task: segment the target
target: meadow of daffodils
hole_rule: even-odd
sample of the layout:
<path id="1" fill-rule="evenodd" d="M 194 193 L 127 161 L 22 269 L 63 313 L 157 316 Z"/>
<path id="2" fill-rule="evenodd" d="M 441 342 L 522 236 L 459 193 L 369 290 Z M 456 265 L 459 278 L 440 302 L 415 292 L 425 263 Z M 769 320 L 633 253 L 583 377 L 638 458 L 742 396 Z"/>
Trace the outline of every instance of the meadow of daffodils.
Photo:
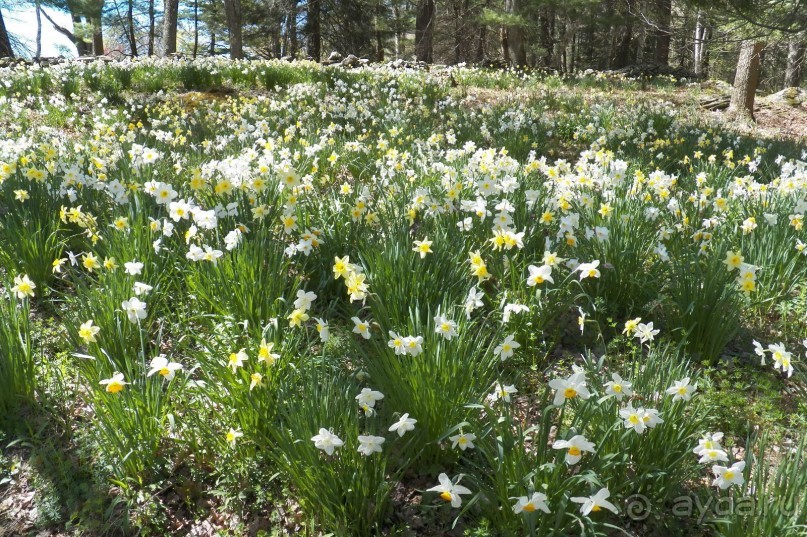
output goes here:
<path id="1" fill-rule="evenodd" d="M 747 436 L 725 434 L 714 417 L 719 408 L 705 373 L 744 364 L 751 383 L 767 378 L 792 396 L 788 414 L 803 416 L 807 255 L 807 148 L 794 143 L 744 138 L 681 112 L 662 98 L 632 100 L 634 81 L 591 75 L 567 82 L 548 75 L 462 68 L 427 71 L 325 68 L 309 63 L 145 60 L 139 62 L 0 68 L 0 407 L 4 443 L 47 436 L 52 421 L 66 422 L 85 468 L 112 499 L 101 534 L 183 535 L 215 510 L 219 534 L 394 535 L 663 535 L 794 536 L 807 534 L 807 456 L 797 419 L 784 448 L 750 425 Z M 731 510 L 680 513 L 681 499 L 731 503 Z M 256 533 L 245 521 L 257 516 L 269 521 Z M 675 92 L 681 85 L 661 80 L 656 92 Z"/>

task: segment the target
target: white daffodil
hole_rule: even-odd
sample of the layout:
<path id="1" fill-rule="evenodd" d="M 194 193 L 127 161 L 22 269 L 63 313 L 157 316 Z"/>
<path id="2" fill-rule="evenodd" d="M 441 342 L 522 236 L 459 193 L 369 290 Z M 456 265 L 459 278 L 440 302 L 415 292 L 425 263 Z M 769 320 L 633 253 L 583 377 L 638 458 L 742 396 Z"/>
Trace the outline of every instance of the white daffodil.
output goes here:
<path id="1" fill-rule="evenodd" d="M 740 461 L 735 463 L 730 467 L 726 467 L 713 464 L 712 471 L 716 477 L 712 484 L 719 487 L 721 489 L 727 489 L 733 485 L 742 486 L 745 482 L 743 473 L 746 464 L 745 461 Z"/>
<path id="2" fill-rule="evenodd" d="M 492 393 L 488 395 L 488 399 L 494 402 L 500 400 L 507 402 L 511 402 L 511 396 L 519 391 L 512 385 L 505 385 L 503 386 L 497 382 Z"/>
<path id="3" fill-rule="evenodd" d="M 442 499 L 451 503 L 452 507 L 457 508 L 461 506 L 462 501 L 460 495 L 465 494 L 471 494 L 470 490 L 463 486 L 459 485 L 462 475 L 458 478 L 455 484 L 445 473 L 441 473 L 438 477 L 439 485 L 428 489 L 429 492 L 439 492 Z"/>
<path id="4" fill-rule="evenodd" d="M 355 316 L 350 319 L 353 321 L 354 325 L 352 332 L 361 335 L 364 339 L 369 340 L 371 336 L 370 327 L 369 323 L 362 320 Z"/>
<path id="5" fill-rule="evenodd" d="M 471 449 L 475 448 L 473 441 L 477 439 L 476 435 L 472 433 L 461 433 L 457 435 L 450 436 L 449 439 L 452 443 L 452 448 L 457 448 L 458 446 L 460 450 L 464 451 L 467 449 Z"/>
<path id="6" fill-rule="evenodd" d="M 122 302 L 122 308 L 127 315 L 129 321 L 133 323 L 137 323 L 141 320 L 145 319 L 147 315 L 146 309 L 148 305 L 135 297 L 133 297 L 128 300 Z"/>
<path id="7" fill-rule="evenodd" d="M 620 401 L 625 397 L 631 397 L 633 394 L 632 387 L 632 383 L 622 379 L 621 376 L 616 373 L 612 373 L 612 381 L 605 383 L 606 390 L 605 392 L 607 396 L 612 396 Z"/>
<path id="8" fill-rule="evenodd" d="M 567 450 L 565 457 L 565 462 L 569 465 L 573 465 L 581 460 L 583 451 L 595 453 L 595 447 L 594 443 L 590 442 L 582 435 L 576 435 L 568 440 L 557 440 L 552 445 L 552 449 L 563 449 Z"/>
<path id="9" fill-rule="evenodd" d="M 670 387 L 666 390 L 666 393 L 673 396 L 674 401 L 680 400 L 689 401 L 697 389 L 697 384 L 690 384 L 690 377 L 686 377 L 680 381 L 674 381 L 674 385 Z"/>
<path id="10" fill-rule="evenodd" d="M 499 356 L 502 361 L 503 361 L 510 357 L 514 354 L 514 349 L 520 348 L 520 344 L 514 340 L 514 336 L 508 335 L 502 343 L 495 347 L 494 351 L 494 355 Z"/>
<path id="11" fill-rule="evenodd" d="M 385 437 L 368 435 L 368 436 L 358 435 L 359 444 L 357 451 L 363 455 L 368 456 L 375 452 L 382 453 L 382 445 L 385 441 Z"/>
<path id="12" fill-rule="evenodd" d="M 584 400 L 590 398 L 590 393 L 586 385 L 585 373 L 577 372 L 565 379 L 561 378 L 550 381 L 549 386 L 556 391 L 553 402 L 554 406 L 561 406 L 566 400 L 578 397 Z"/>
<path id="13" fill-rule="evenodd" d="M 545 513 L 551 513 L 546 503 L 547 499 L 546 493 L 534 492 L 531 497 L 524 496 L 517 498 L 517 502 L 513 507 L 513 511 L 515 514 L 526 513 L 531 513 L 537 510 L 541 510 Z"/>
<path id="14" fill-rule="evenodd" d="M 572 497 L 570 501 L 582 504 L 580 511 L 583 516 L 587 516 L 591 513 L 600 511 L 604 508 L 609 510 L 616 514 L 618 513 L 617 507 L 606 499 L 611 495 L 607 488 L 602 488 L 594 495 L 587 497 Z"/>
<path id="15" fill-rule="evenodd" d="M 162 354 L 155 357 L 151 360 L 149 372 L 147 374 L 148 378 L 157 373 L 158 373 L 167 381 L 171 381 L 174 377 L 177 371 L 181 370 L 184 367 L 180 364 L 175 362 L 171 362 Z"/>
<path id="16" fill-rule="evenodd" d="M 329 456 L 333 454 L 335 449 L 341 447 L 344 443 L 342 440 L 325 428 L 320 428 L 318 434 L 311 438 L 314 443 L 316 448 L 323 450 Z"/>
<path id="17" fill-rule="evenodd" d="M 527 285 L 531 287 L 547 282 L 554 283 L 554 281 L 551 275 L 552 271 L 552 267 L 549 265 L 543 265 L 539 267 L 533 265 L 528 266 L 529 275 L 527 279 Z"/>
<path id="18" fill-rule="evenodd" d="M 417 419 L 409 418 L 409 414 L 405 412 L 400 419 L 387 429 L 391 432 L 397 432 L 400 438 L 407 432 L 414 430 Z"/>
<path id="19" fill-rule="evenodd" d="M 457 336 L 457 323 L 441 315 L 434 316 L 435 333 L 440 334 L 445 339 L 450 341 L 453 337 Z"/>

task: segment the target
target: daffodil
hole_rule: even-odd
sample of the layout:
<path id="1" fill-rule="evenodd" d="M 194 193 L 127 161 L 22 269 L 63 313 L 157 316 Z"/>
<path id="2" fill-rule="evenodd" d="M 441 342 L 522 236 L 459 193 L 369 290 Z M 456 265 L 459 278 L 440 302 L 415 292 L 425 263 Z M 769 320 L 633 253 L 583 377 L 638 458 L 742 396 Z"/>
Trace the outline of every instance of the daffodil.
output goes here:
<path id="1" fill-rule="evenodd" d="M 548 514 L 550 511 L 546 502 L 548 498 L 546 494 L 538 492 L 534 492 L 531 497 L 524 496 L 517 498 L 516 504 L 512 507 L 515 514 L 527 513 L 528 514 L 538 510 Z"/>
<path id="2" fill-rule="evenodd" d="M 610 496 L 610 491 L 606 488 L 601 488 L 598 492 L 591 496 L 587 497 L 572 497 L 571 501 L 575 503 L 580 503 L 581 505 L 580 511 L 583 516 L 587 516 L 593 512 L 599 512 L 604 508 L 609 510 L 616 514 L 619 512 L 615 505 L 607 500 Z"/>
<path id="3" fill-rule="evenodd" d="M 587 440 L 584 435 L 576 435 L 568 440 L 557 440 L 552 445 L 552 449 L 566 450 L 565 461 L 570 466 L 575 464 L 581 460 L 583 451 L 595 453 L 595 445 Z"/>
<path id="4" fill-rule="evenodd" d="M 107 392 L 115 394 L 120 392 L 124 389 L 126 384 L 130 384 L 128 382 L 124 381 L 124 377 L 123 373 L 116 372 L 111 378 L 102 380 L 99 383 L 100 385 L 104 385 Z"/>
<path id="5" fill-rule="evenodd" d="M 397 432 L 400 438 L 407 432 L 415 429 L 415 423 L 417 423 L 417 419 L 410 418 L 408 413 L 406 413 L 401 416 L 399 420 L 389 427 L 389 432 Z"/>
<path id="6" fill-rule="evenodd" d="M 89 320 L 81 324 L 79 331 L 79 337 L 83 340 L 85 344 L 96 342 L 96 337 L 100 331 L 99 327 L 93 325 L 93 320 Z"/>
<path id="7" fill-rule="evenodd" d="M 145 319 L 147 315 L 146 310 L 147 304 L 135 297 L 133 297 L 128 300 L 122 302 L 122 308 L 127 315 L 129 321 L 133 323 L 137 323 L 141 320 Z"/>
<path id="8" fill-rule="evenodd" d="M 573 374 L 567 378 L 552 379 L 548 385 L 555 390 L 555 394 L 553 402 L 554 406 L 561 406 L 567 400 L 576 398 L 587 399 L 591 396 L 586 384 L 585 374 L 581 372 Z"/>
<path id="9" fill-rule="evenodd" d="M 700 439 L 698 445 L 693 449 L 693 453 L 700 456 L 705 450 L 717 449 L 722 450 L 720 442 L 724 436 L 722 432 L 717 432 L 715 433 L 707 433 Z"/>
<path id="10" fill-rule="evenodd" d="M 28 275 L 17 275 L 14 280 L 15 285 L 11 288 L 11 292 L 15 293 L 19 299 L 30 298 L 35 296 L 34 290 L 36 287 L 35 283 L 29 279 Z"/>
<path id="11" fill-rule="evenodd" d="M 303 308 L 299 308 L 292 311 L 287 317 L 289 321 L 289 327 L 302 327 L 302 323 L 308 321 L 310 317 Z"/>
<path id="12" fill-rule="evenodd" d="M 640 343 L 645 343 L 653 341 L 656 335 L 660 332 L 658 329 L 654 329 L 652 321 L 649 323 L 638 323 L 635 330 L 635 336 L 639 339 Z"/>
<path id="13" fill-rule="evenodd" d="M 272 367 L 280 357 L 280 355 L 272 352 L 274 347 L 274 342 L 268 342 L 264 339 L 262 339 L 258 351 L 257 361 L 263 362 Z"/>
<path id="14" fill-rule="evenodd" d="M 149 372 L 147 374 L 148 378 L 157 373 L 158 373 L 167 381 L 171 381 L 174 377 L 177 371 L 182 370 L 183 366 L 180 364 L 175 362 L 171 362 L 162 354 L 155 357 L 151 360 Z"/>
<path id="15" fill-rule="evenodd" d="M 250 374 L 250 391 L 252 391 L 255 387 L 259 387 L 263 386 L 263 375 L 257 372 Z"/>
<path id="16" fill-rule="evenodd" d="M 694 393 L 697 389 L 697 384 L 690 384 L 690 377 L 686 377 L 680 381 L 674 381 L 674 385 L 670 387 L 666 390 L 666 393 L 673 396 L 674 401 L 680 400 L 689 401 Z"/>
<path id="17" fill-rule="evenodd" d="M 230 428 L 226 435 L 226 442 L 231 446 L 229 447 L 234 448 L 238 439 L 239 438 L 243 437 L 243 433 L 237 430 Z"/>
<path id="18" fill-rule="evenodd" d="M 243 367 L 244 363 L 248 358 L 244 348 L 243 348 L 238 351 L 231 353 L 228 358 L 228 368 L 229 366 L 232 370 L 234 374 L 239 367 Z"/>
<path id="19" fill-rule="evenodd" d="M 315 323 L 316 321 L 315 327 L 319 335 L 320 341 L 324 343 L 329 340 L 330 334 L 328 323 L 324 320 L 320 318 L 315 318 Z"/>
<path id="20" fill-rule="evenodd" d="M 434 242 L 429 240 L 426 236 L 423 241 L 414 241 L 413 251 L 419 253 L 421 259 L 425 258 L 427 254 L 433 253 L 431 246 Z"/>
<path id="21" fill-rule="evenodd" d="M 494 348 L 494 355 L 498 356 L 503 361 L 507 359 L 513 355 L 515 350 L 516 349 L 520 348 L 520 344 L 514 340 L 514 335 L 508 335 L 503 342 Z"/>
<path id="22" fill-rule="evenodd" d="M 368 415 L 372 413 L 372 409 L 374 409 L 376 403 L 384 398 L 383 393 L 373 390 L 370 388 L 363 388 L 359 394 L 355 398 L 362 409 Z"/>
<path id="23" fill-rule="evenodd" d="M 385 441 L 385 438 L 380 436 L 366 435 L 358 435 L 359 445 L 356 450 L 364 456 L 369 456 L 373 453 L 382 453 L 382 446 Z"/>
<path id="24" fill-rule="evenodd" d="M 529 276 L 527 280 L 527 285 L 531 287 L 542 284 L 545 282 L 555 283 L 551 275 L 553 267 L 547 264 L 539 267 L 532 265 L 528 265 Z"/>
<path id="25" fill-rule="evenodd" d="M 577 269 L 580 273 L 579 279 L 581 280 L 588 278 L 599 278 L 601 274 L 598 268 L 599 264 L 600 264 L 599 260 L 595 260 L 589 263 L 582 263 L 578 265 Z"/>
<path id="26" fill-rule="evenodd" d="M 622 379 L 621 376 L 616 373 L 612 373 L 612 381 L 605 383 L 606 393 L 607 396 L 612 396 L 620 401 L 625 397 L 631 397 L 633 394 L 632 387 L 632 383 Z"/>
<path id="27" fill-rule="evenodd" d="M 637 317 L 637 318 L 629 320 L 625 322 L 623 332 L 621 333 L 631 336 L 636 332 L 638 326 L 641 321 L 641 317 Z"/>
<path id="28" fill-rule="evenodd" d="M 509 403 L 511 400 L 511 396 L 519 392 L 514 385 L 502 385 L 497 382 L 492 393 L 488 395 L 488 399 L 495 402 L 496 401 L 502 400 Z"/>
<path id="29" fill-rule="evenodd" d="M 358 334 L 365 339 L 370 339 L 371 335 L 369 323 L 362 320 L 355 316 L 350 319 L 353 321 L 354 325 L 352 332 Z"/>
<path id="30" fill-rule="evenodd" d="M 744 260 L 743 256 L 739 253 L 734 251 L 728 251 L 725 259 L 723 262 L 726 266 L 729 271 L 737 270 L 742 265 Z"/>
<path id="31" fill-rule="evenodd" d="M 344 442 L 328 430 L 324 428 L 320 428 L 318 434 L 311 438 L 316 448 L 324 451 L 328 456 L 333 455 L 335 449 L 343 446 Z"/>
<path id="32" fill-rule="evenodd" d="M 438 478 L 439 485 L 428 489 L 429 492 L 439 492 L 442 499 L 448 502 L 450 502 L 452 507 L 457 508 L 461 506 L 462 501 L 460 495 L 465 494 L 471 494 L 470 490 L 463 486 L 459 485 L 462 476 L 459 476 L 455 484 L 445 473 L 441 473 Z"/>
<path id="33" fill-rule="evenodd" d="M 472 449 L 476 446 L 472 442 L 477 439 L 476 435 L 472 433 L 461 433 L 456 435 L 450 436 L 449 439 L 452 443 L 452 448 L 457 448 L 458 446 L 460 450 L 464 451 L 467 449 Z"/>
<path id="34" fill-rule="evenodd" d="M 434 316 L 435 333 L 440 334 L 445 339 L 450 341 L 453 337 L 457 336 L 457 323 L 441 315 Z"/>
<path id="35" fill-rule="evenodd" d="M 742 486 L 745 482 L 743 473 L 746 465 L 745 461 L 740 461 L 735 463 L 730 467 L 715 465 L 712 468 L 712 472 L 716 477 L 712 484 L 722 489 L 727 489 L 733 485 Z"/>

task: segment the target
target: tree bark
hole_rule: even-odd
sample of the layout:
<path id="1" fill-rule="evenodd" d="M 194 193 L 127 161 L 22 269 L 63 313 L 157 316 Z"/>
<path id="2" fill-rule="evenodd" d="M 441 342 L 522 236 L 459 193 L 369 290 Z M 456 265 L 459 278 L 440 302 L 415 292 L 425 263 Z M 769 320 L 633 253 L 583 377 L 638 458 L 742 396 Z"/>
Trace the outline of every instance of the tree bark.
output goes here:
<path id="1" fill-rule="evenodd" d="M 149 0 L 148 9 L 149 22 L 148 41 L 148 56 L 153 56 L 155 52 L 154 50 L 156 29 L 155 31 L 155 0 Z"/>
<path id="2" fill-rule="evenodd" d="M 194 0 L 194 37 L 193 54 L 193 58 L 196 59 L 198 54 L 199 36 L 199 19 L 198 14 L 199 0 Z"/>
<path id="3" fill-rule="evenodd" d="M 241 4 L 240 0 L 224 0 L 225 13 L 228 27 L 230 52 L 230 59 L 239 59 L 243 58 L 242 30 L 241 23 Z"/>
<path id="4" fill-rule="evenodd" d="M 2 10 L 0 10 L 0 57 L 13 57 L 13 52 L 11 47 L 10 40 L 8 33 L 6 29 L 4 20 L 2 14 Z"/>
<path id="5" fill-rule="evenodd" d="M 622 29 L 620 40 L 617 46 L 613 66 L 618 69 L 627 66 L 630 62 L 631 50 L 630 46 L 633 35 L 633 27 L 631 21 L 626 19 L 625 25 Z"/>
<path id="6" fill-rule="evenodd" d="M 306 11 L 307 15 L 307 26 L 306 24 L 307 37 L 306 46 L 308 55 L 312 57 L 314 61 L 320 62 L 321 56 L 321 30 L 320 13 L 321 9 L 320 0 L 308 0 Z"/>
<path id="7" fill-rule="evenodd" d="M 420 0 L 418 6 L 416 18 L 415 41 L 416 56 L 417 60 L 429 63 L 433 63 L 433 40 L 435 12 L 435 0 Z"/>
<path id="8" fill-rule="evenodd" d="M 382 28 L 384 17 L 383 2 L 377 2 L 375 7 L 376 9 L 374 25 L 375 41 L 375 56 L 377 62 L 384 62 L 384 42 Z"/>
<path id="9" fill-rule="evenodd" d="M 543 67 L 549 68 L 553 66 L 554 44 L 554 38 L 553 34 L 555 13 L 554 8 L 550 6 L 544 9 L 539 15 L 540 37 L 541 46 L 543 50 L 542 63 Z"/>
<path id="10" fill-rule="evenodd" d="M 285 22 L 286 46 L 286 55 L 295 57 L 298 49 L 297 28 L 297 0 L 289 0 Z"/>
<path id="11" fill-rule="evenodd" d="M 179 0 L 164 0 L 163 35 L 163 57 L 177 52 L 177 36 L 178 16 Z"/>
<path id="12" fill-rule="evenodd" d="M 669 63 L 669 59 L 671 36 L 671 32 L 672 0 L 657 0 L 657 25 L 654 32 L 655 38 L 654 60 L 659 63 L 666 65 Z"/>
<path id="13" fill-rule="evenodd" d="M 694 39 L 694 56 L 693 60 L 694 69 L 694 73 L 699 76 L 705 75 L 704 64 L 707 33 L 707 27 L 704 20 L 704 14 L 700 10 L 697 15 Z"/>
<path id="14" fill-rule="evenodd" d="M 507 29 L 507 39 L 509 56 L 505 56 L 505 60 L 516 66 L 525 66 L 527 62 L 524 35 L 524 29 L 520 26 L 509 26 Z M 518 0 L 505 0 L 504 9 L 507 14 L 518 15 L 520 10 Z"/>
<path id="15" fill-rule="evenodd" d="M 93 29 L 93 36 L 92 47 L 93 55 L 98 56 L 104 55 L 104 46 L 102 22 L 100 14 L 96 17 L 91 18 L 91 22 Z"/>
<path id="16" fill-rule="evenodd" d="M 753 113 L 755 94 L 758 84 L 761 64 L 760 56 L 764 46 L 764 42 L 752 40 L 746 40 L 742 42 L 729 107 L 729 114 L 739 118 L 753 119 Z"/>
<path id="17" fill-rule="evenodd" d="M 41 9 L 41 5 L 39 0 L 35 0 L 35 8 L 37 24 L 36 49 L 35 58 L 39 59 L 41 55 L 42 43 L 42 32 Z"/>
<path id="18" fill-rule="evenodd" d="M 805 60 L 805 42 L 793 39 L 788 44 L 788 49 L 787 60 L 784 83 L 784 88 L 793 87 L 799 87 L 801 81 L 802 65 Z"/>
<path id="19" fill-rule="evenodd" d="M 130 43 L 130 51 L 132 56 L 135 57 L 138 55 L 136 34 L 135 32 L 134 11 L 134 0 L 128 0 L 127 7 L 128 38 Z"/>

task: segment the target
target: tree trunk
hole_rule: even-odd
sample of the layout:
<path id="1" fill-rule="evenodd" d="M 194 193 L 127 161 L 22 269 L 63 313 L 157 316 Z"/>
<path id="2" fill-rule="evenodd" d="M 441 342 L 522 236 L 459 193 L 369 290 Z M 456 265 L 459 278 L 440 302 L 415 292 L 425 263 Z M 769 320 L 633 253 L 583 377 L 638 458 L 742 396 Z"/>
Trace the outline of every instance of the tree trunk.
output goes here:
<path id="1" fill-rule="evenodd" d="M 38 59 L 41 57 L 42 41 L 42 32 L 41 9 L 41 5 L 39 0 L 35 0 L 35 9 L 37 24 L 36 49 L 35 58 Z"/>
<path id="2" fill-rule="evenodd" d="M 636 51 L 636 63 L 641 64 L 644 60 L 646 43 L 647 41 L 647 30 L 646 25 L 642 24 L 639 29 L 637 36 Z"/>
<path id="3" fill-rule="evenodd" d="M 286 55 L 289 56 L 295 57 L 298 49 L 297 30 L 297 0 L 290 0 L 288 4 L 285 23 L 286 43 Z"/>
<path id="4" fill-rule="evenodd" d="M 2 10 L 0 10 L 0 57 L 13 57 L 13 52 L 11 47 L 10 40 L 8 33 L 5 26 L 4 20 L 2 14 Z"/>
<path id="5" fill-rule="evenodd" d="M 216 47 L 216 36 L 215 32 L 211 32 L 208 53 L 209 56 L 213 56 L 215 55 Z"/>
<path id="6" fill-rule="evenodd" d="M 509 54 L 504 59 L 514 65 L 523 66 L 527 64 L 525 44 L 524 43 L 524 31 L 522 27 L 516 25 L 507 27 L 507 41 Z M 520 10 L 518 0 L 505 0 L 504 7 L 505 12 L 512 15 L 518 15 Z"/>
<path id="7" fill-rule="evenodd" d="M 801 81 L 802 65 L 805 60 L 805 42 L 793 39 L 788 44 L 788 50 L 784 84 L 784 88 L 793 87 L 799 87 Z"/>
<path id="8" fill-rule="evenodd" d="M 229 35 L 230 59 L 239 59 L 243 58 L 242 32 L 241 21 L 241 4 L 240 0 L 224 0 L 225 12 Z"/>
<path id="9" fill-rule="evenodd" d="M 404 34 L 401 30 L 401 25 L 400 27 L 401 20 L 400 9 L 397 2 L 393 6 L 393 17 L 395 26 L 394 31 L 394 47 L 396 59 L 399 59 L 402 54 L 403 56 L 403 40 Z"/>
<path id="10" fill-rule="evenodd" d="M 616 49 L 616 53 L 613 66 L 618 69 L 627 66 L 631 60 L 631 44 L 633 29 L 633 27 L 630 20 L 626 20 L 625 25 L 622 30 L 620 39 Z"/>
<path id="11" fill-rule="evenodd" d="M 454 18 L 453 19 L 453 31 L 454 35 L 453 56 L 453 64 L 456 65 L 461 62 L 461 56 L 462 44 L 464 40 L 461 32 L 462 16 L 462 9 L 459 0 L 453 0 L 452 5 Z"/>
<path id="12" fill-rule="evenodd" d="M 671 36 L 671 30 L 672 0 L 657 0 L 657 24 L 654 32 L 655 38 L 654 60 L 658 63 L 665 65 L 669 64 L 669 59 Z"/>
<path id="13" fill-rule="evenodd" d="M 481 64 L 485 59 L 485 52 L 487 36 L 487 26 L 484 24 L 479 24 L 479 32 L 476 53 L 475 61 Z M 483 9 L 487 9 L 490 4 L 490 0 L 486 0 Z"/>
<path id="14" fill-rule="evenodd" d="M 383 4 L 379 1 L 376 5 L 376 10 L 374 26 L 375 40 L 376 41 L 375 48 L 375 56 L 377 62 L 384 62 L 384 42 L 382 28 L 384 17 Z"/>
<path id="15" fill-rule="evenodd" d="M 154 47 L 155 45 L 155 37 L 156 33 L 155 26 L 155 0 L 149 0 L 148 5 L 148 14 L 149 20 L 148 35 L 147 52 L 148 56 L 153 56 L 155 53 Z"/>
<path id="16" fill-rule="evenodd" d="M 178 0 L 164 0 L 163 36 L 163 57 L 177 52 L 177 38 L 178 10 L 179 4 Z"/>
<path id="17" fill-rule="evenodd" d="M 134 57 L 138 55 L 137 44 L 134 22 L 134 0 L 128 0 L 127 11 L 128 36 L 130 47 L 130 51 L 132 56 Z"/>
<path id="18" fill-rule="evenodd" d="M 307 41 L 306 46 L 308 55 L 312 57 L 314 61 L 319 62 L 321 58 L 321 45 L 320 0 L 308 0 L 307 7 L 307 23 L 306 27 L 307 33 Z"/>
<path id="19" fill-rule="evenodd" d="M 550 68 L 553 64 L 554 41 L 553 30 L 555 12 L 552 7 L 543 9 L 539 16 L 540 36 L 540 41 L 543 51 L 543 55 L 541 61 L 543 67 Z"/>
<path id="20" fill-rule="evenodd" d="M 699 76 L 705 76 L 704 64 L 707 32 L 707 27 L 704 20 L 704 14 L 700 10 L 697 15 L 694 40 L 694 56 L 693 60 L 694 68 L 694 73 Z"/>
<path id="21" fill-rule="evenodd" d="M 509 32 L 507 28 L 503 27 L 500 31 L 500 41 L 501 53 L 504 61 L 508 61 L 510 55 L 508 34 Z"/>
<path id="22" fill-rule="evenodd" d="M 100 56 L 104 55 L 104 45 L 102 23 L 100 13 L 97 17 L 93 17 L 90 22 L 93 28 L 92 53 L 96 56 Z"/>
<path id="23" fill-rule="evenodd" d="M 433 40 L 435 12 L 435 0 L 420 0 L 418 6 L 416 18 L 415 41 L 416 56 L 417 60 L 429 63 L 433 63 Z"/>
<path id="24" fill-rule="evenodd" d="M 197 58 L 199 41 L 199 29 L 198 4 L 199 0 L 194 0 L 194 36 L 193 55 L 194 60 Z"/>
<path id="25" fill-rule="evenodd" d="M 763 42 L 752 40 L 744 40 L 741 45 L 740 51 L 728 113 L 738 118 L 753 119 L 754 100 L 760 73 L 760 55 L 764 46 Z"/>

